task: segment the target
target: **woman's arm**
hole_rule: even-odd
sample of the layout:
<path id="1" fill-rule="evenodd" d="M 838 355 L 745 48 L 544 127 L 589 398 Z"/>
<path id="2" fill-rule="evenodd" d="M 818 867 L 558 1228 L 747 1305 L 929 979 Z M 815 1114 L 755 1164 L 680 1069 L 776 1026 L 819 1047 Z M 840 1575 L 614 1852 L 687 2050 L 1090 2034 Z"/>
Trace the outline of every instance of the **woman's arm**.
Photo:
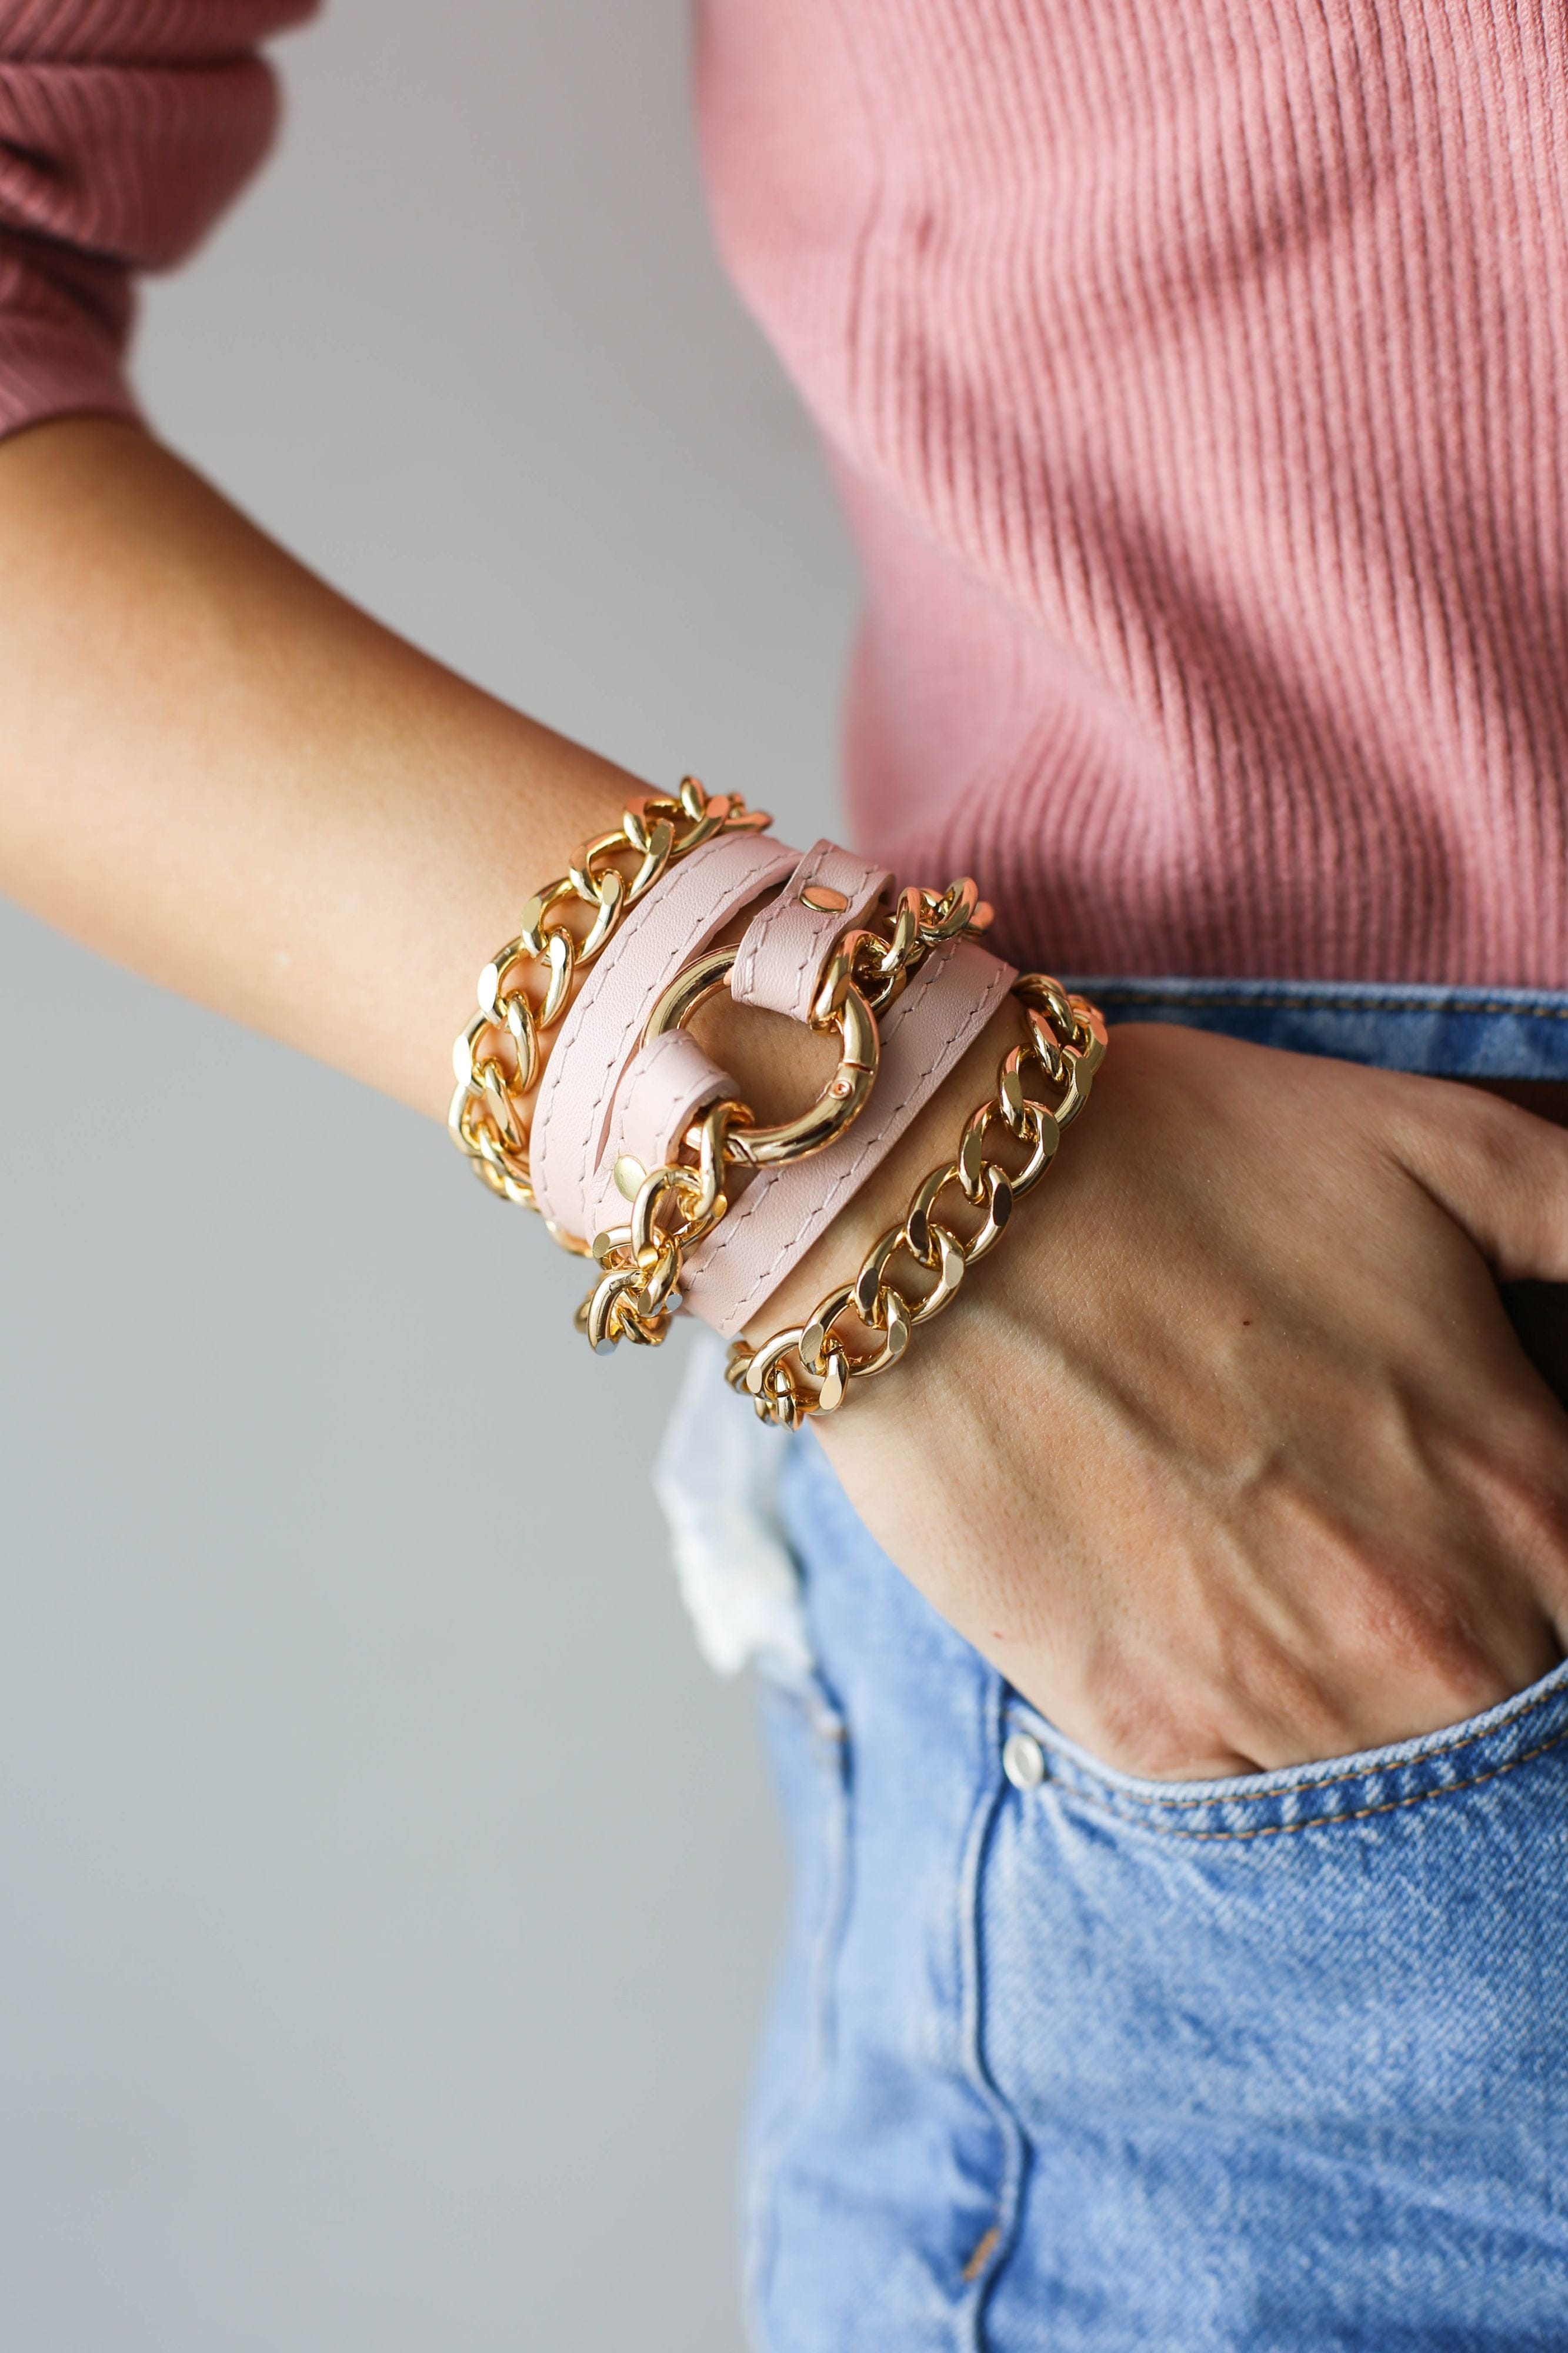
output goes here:
<path id="1" fill-rule="evenodd" d="M 1568 1136 L 1472 1091 L 1241 1047 L 1194 1031 L 1119 1032 L 1088 1113 L 1005 1248 L 897 1374 L 825 1429 L 855 1499 L 899 1562 L 1025 1693 L 1107 1756 L 1158 1772 L 1202 1773 L 1331 1753 L 1446 1723 L 1530 1680 L 1568 1629 L 1568 1430 L 1507 1327 L 1489 1271 L 1568 1280 Z M 84 420 L 46 426 L 0 448 L 0 885 L 101 950 L 437 1114 L 478 965 L 514 929 L 521 902 L 588 833 L 614 822 L 635 779 L 459 681 L 331 594 L 132 425 Z M 767 1311 L 770 1330 L 840 1280 L 991 1087 L 1011 1013 L 1001 1015 Z M 792 1079 L 792 1026 L 736 1013 L 718 1049 L 769 1117 Z"/>
<path id="2" fill-rule="evenodd" d="M 1568 1143 L 1552 1129 L 1473 1094 L 1164 1031 L 1119 1035 L 1088 1118 L 1016 1232 L 903 1369 L 826 1431 L 857 1501 L 901 1565 L 1026 1694 L 1109 1756 L 1165 1772 L 1287 1761 L 1439 1724 L 1529 1678 L 1568 1625 L 1568 1427 L 1509 1333 L 1487 1270 L 1568 1280 Z M 303 12 L 303 0 L 212 0 L 200 10 L 126 9 L 121 0 L 11 10 L 0 7 L 0 428 L 47 418 L 0 446 L 0 887 L 103 951 L 437 1114 L 479 965 L 515 929 L 521 901 L 619 812 L 633 778 L 454 678 L 316 582 L 124 417 L 60 418 L 68 409 L 128 409 L 118 372 L 132 271 L 184 252 L 268 142 L 274 100 L 253 43 Z M 841 1278 L 992 1084 L 1004 1016 L 773 1304 L 768 1326 Z M 798 1038 L 753 1018 L 715 1041 L 764 1118 L 793 1088 Z"/>
<path id="3" fill-rule="evenodd" d="M 419 655 L 311 578 L 137 427 L 121 369 L 137 275 L 189 253 L 268 150 L 277 121 L 277 85 L 258 45 L 311 12 L 311 0 L 204 0 L 197 9 L 114 0 L 0 2 L 0 887 L 100 949 L 435 1112 L 448 1082 L 450 1040 L 467 1015 L 479 964 L 513 930 L 521 902 L 584 835 L 617 816 L 632 779 L 499 704 Z"/>
<path id="4" fill-rule="evenodd" d="M 0 444 L 0 888 L 97 949 L 437 1115 L 445 1111 L 452 1039 L 467 1017 L 479 965 L 511 933 L 522 902 L 586 835 L 614 823 L 637 780 L 468 684 L 363 614 L 276 547 L 183 464 L 131 423 L 84 418 L 50 423 Z"/>

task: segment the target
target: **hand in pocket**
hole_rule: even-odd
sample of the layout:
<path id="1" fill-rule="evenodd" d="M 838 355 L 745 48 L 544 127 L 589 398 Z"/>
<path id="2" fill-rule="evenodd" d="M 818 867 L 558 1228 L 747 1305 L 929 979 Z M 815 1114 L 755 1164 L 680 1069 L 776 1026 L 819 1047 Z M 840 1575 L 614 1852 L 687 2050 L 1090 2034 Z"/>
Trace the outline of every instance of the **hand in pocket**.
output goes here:
<path id="1" fill-rule="evenodd" d="M 854 1503 L 889 1552 L 942 1612 L 1064 1731 L 1111 1763 L 1147 1776 L 1191 1778 L 1274 1768 L 1395 1741 L 1462 1719 L 1527 1685 L 1556 1662 L 1568 1627 L 1568 1418 L 1526 1358 L 1500 1302 L 1497 1280 L 1568 1281 L 1568 1134 L 1476 1090 L 1258 1048 L 1198 1031 L 1136 1025 L 1117 1030 L 1089 1107 L 1006 1240 L 897 1374 L 818 1428 Z"/>

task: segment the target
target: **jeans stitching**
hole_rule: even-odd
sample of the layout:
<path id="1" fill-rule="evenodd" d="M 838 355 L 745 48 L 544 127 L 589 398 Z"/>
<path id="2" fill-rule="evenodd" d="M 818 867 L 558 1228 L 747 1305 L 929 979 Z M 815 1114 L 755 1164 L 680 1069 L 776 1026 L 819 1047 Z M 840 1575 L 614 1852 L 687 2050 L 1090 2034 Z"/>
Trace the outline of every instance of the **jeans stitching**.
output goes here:
<path id="1" fill-rule="evenodd" d="M 1001 2155 L 989 2228 L 994 2238 L 984 2258 L 972 2276 L 966 2263 L 960 2276 L 969 2292 L 963 2341 L 967 2353 L 986 2353 L 985 2312 L 994 2286 L 1011 2253 L 1019 2220 L 1028 2144 L 1022 2123 L 991 2069 L 984 2050 L 985 1964 L 983 1888 L 1003 1789 L 982 1786 L 964 1834 L 961 1866 L 957 1961 L 960 1987 L 960 2021 L 965 2076 L 997 2129 Z M 982 1736 L 987 1748 L 994 1748 L 1006 1703 L 1000 1677 L 990 1672 L 981 1689 Z M 986 2243 L 984 2234 L 970 2257 Z"/>
<path id="2" fill-rule="evenodd" d="M 1144 1005 L 1194 1008 L 1216 1007 L 1227 1009 L 1294 1010 L 1319 1013 L 1376 1013 L 1387 1011 L 1427 1013 L 1432 1015 L 1513 1016 L 1568 1020 L 1568 1005 L 1520 1005 L 1491 1001 L 1468 1002 L 1396 998 L 1303 997 L 1274 994 L 1205 992 L 1192 996 L 1152 990 L 1121 990 L 1100 984 L 1100 999 L 1124 1007 Z"/>
<path id="3" fill-rule="evenodd" d="M 1545 1754 L 1568 1740 L 1568 1725 L 1539 1746 L 1471 1778 L 1360 1809 L 1289 1822 L 1264 1824 L 1236 1830 L 1191 1830 L 1127 1813 L 1067 1782 L 1053 1782 L 1048 1786 L 1099 1813 L 1130 1827 L 1142 1827 L 1156 1835 L 1196 1841 L 1236 1841 L 1289 1833 L 1367 1819 L 1384 1812 L 1402 1810 L 1483 1785 Z"/>

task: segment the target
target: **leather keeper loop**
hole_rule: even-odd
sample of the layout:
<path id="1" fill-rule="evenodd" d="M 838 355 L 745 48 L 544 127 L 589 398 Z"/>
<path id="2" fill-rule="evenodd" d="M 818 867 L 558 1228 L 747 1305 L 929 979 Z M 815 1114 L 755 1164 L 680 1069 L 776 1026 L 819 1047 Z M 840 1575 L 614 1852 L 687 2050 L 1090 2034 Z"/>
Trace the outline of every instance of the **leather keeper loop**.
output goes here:
<path id="1" fill-rule="evenodd" d="M 606 1145 L 597 1170 L 593 1224 L 601 1227 L 624 1222 L 627 1206 L 649 1169 L 674 1162 L 689 1123 L 710 1103 L 735 1095 L 735 1083 L 687 1030 L 676 1029 L 641 1046 L 624 1075 L 616 1093 Z"/>
<path id="2" fill-rule="evenodd" d="M 731 993 L 738 1003 L 776 1010 L 804 1023 L 809 1021 L 826 965 L 843 933 L 863 922 L 892 882 L 893 875 L 827 840 L 820 839 L 802 856 L 777 897 L 756 913 L 740 942 L 730 980 Z"/>

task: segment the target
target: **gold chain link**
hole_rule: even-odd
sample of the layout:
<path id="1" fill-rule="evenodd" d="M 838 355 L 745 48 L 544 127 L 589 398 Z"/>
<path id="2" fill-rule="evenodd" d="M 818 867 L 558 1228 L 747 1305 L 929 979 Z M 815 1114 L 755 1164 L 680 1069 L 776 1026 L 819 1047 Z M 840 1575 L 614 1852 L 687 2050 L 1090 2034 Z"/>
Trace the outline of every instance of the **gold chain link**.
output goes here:
<path id="1" fill-rule="evenodd" d="M 1103 1020 L 1096 1008 L 1044 975 L 1026 975 L 1012 991 L 1024 1007 L 1029 1036 L 1002 1058 L 996 1092 L 968 1117 L 956 1156 L 931 1172 L 916 1189 L 901 1223 L 884 1232 L 867 1252 L 853 1281 L 826 1294 L 805 1324 L 783 1330 L 754 1349 L 740 1339 L 731 1344 L 725 1375 L 731 1385 L 751 1396 L 762 1419 L 793 1429 L 812 1414 L 838 1410 L 853 1384 L 889 1370 L 903 1356 L 913 1330 L 940 1314 L 957 1293 L 966 1271 L 1001 1239 L 1015 1203 L 1032 1190 L 1052 1164 L 1063 1130 L 1081 1112 L 1107 1044 Z M 978 1218 L 961 1230 L 935 1213 L 950 1187 Z M 991 1156 L 986 1135 L 994 1124 L 1026 1154 L 1019 1166 Z M 1025 1092 L 1025 1081 L 1031 1069 L 1061 1095 L 1050 1107 Z M 901 1256 L 934 1282 L 911 1289 L 890 1270 Z"/>
<path id="2" fill-rule="evenodd" d="M 961 876 L 939 892 L 913 885 L 903 890 L 893 912 L 878 930 L 875 920 L 845 934 L 825 968 L 812 1018 L 820 1022 L 837 1006 L 847 987 L 854 984 L 876 1016 L 887 1010 L 934 949 L 961 935 L 979 936 L 993 921 L 993 909 L 979 899 L 973 879 Z"/>
<path id="3" fill-rule="evenodd" d="M 580 847 L 565 873 L 527 902 L 517 933 L 479 976 L 477 1012 L 453 1048 L 456 1085 L 448 1113 L 448 1132 L 487 1187 L 501 1198 L 537 1209 L 530 1176 L 527 1102 L 541 1077 L 548 1034 L 567 1008 L 575 976 L 599 955 L 628 913 L 674 863 L 719 833 L 761 831 L 772 822 L 766 812 L 749 810 L 741 796 L 707 795 L 696 778 L 687 776 L 676 795 L 641 794 L 629 802 L 619 827 Z M 585 1255 L 586 1245 L 552 1227 L 555 1239 Z M 570 917 L 590 917 L 581 934 Z"/>
<path id="4" fill-rule="evenodd" d="M 688 1157 L 642 1174 L 634 1199 L 630 1224 L 597 1235 L 591 1248 L 602 1275 L 577 1310 L 575 1323 L 597 1353 L 609 1353 L 623 1337 L 643 1345 L 660 1344 L 681 1303 L 679 1287 L 686 1253 L 710 1232 L 728 1209 L 722 1177 L 728 1164 L 758 1165 L 753 1117 L 748 1106 L 731 1100 L 713 1106 L 688 1129 L 681 1146 Z M 968 877 L 956 879 L 942 892 L 909 887 L 879 931 L 873 923 L 847 932 L 827 965 L 809 1018 L 818 1030 L 841 1023 L 849 1001 L 858 998 L 871 1019 L 891 1003 L 928 956 L 944 942 L 985 929 L 993 916 Z M 818 1118 L 798 1142 L 781 1149 L 776 1141 L 766 1157 L 774 1164 L 820 1150 L 843 1130 L 865 1098 L 842 1082 L 837 1118 Z M 722 952 L 688 968 L 697 982 L 710 986 L 706 968 L 724 963 Z"/>

